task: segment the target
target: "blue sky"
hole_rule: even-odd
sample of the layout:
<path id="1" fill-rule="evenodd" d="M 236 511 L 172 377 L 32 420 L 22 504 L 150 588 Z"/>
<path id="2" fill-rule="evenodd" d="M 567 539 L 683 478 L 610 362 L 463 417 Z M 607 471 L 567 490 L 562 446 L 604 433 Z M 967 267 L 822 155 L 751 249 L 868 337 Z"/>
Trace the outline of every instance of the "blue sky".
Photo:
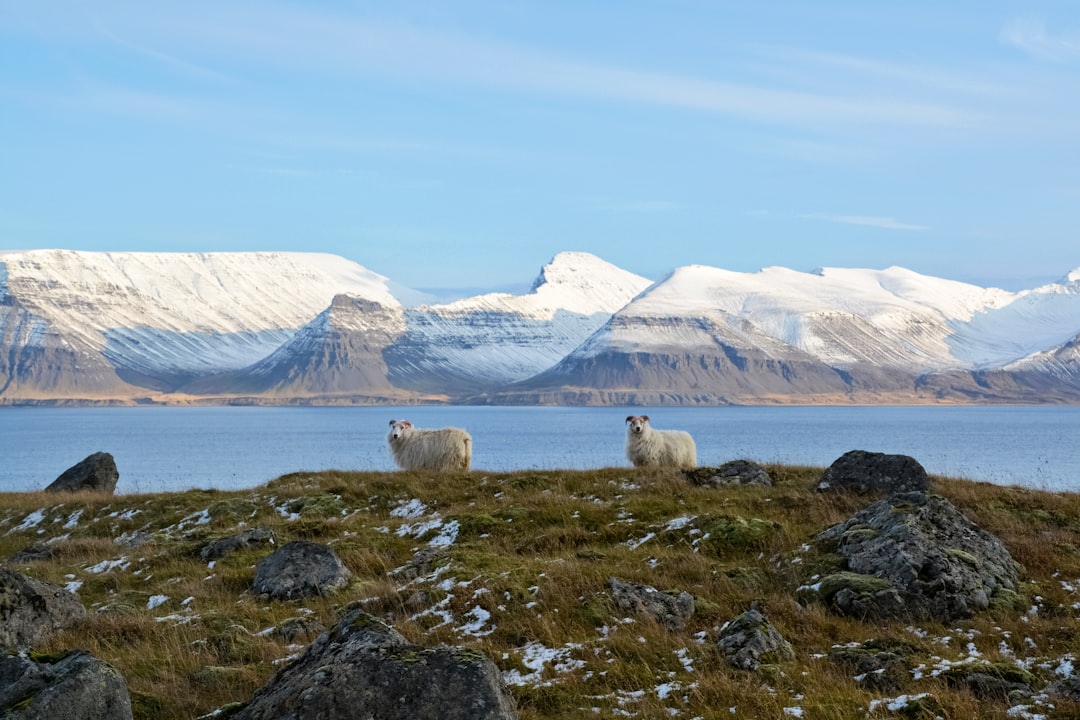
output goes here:
<path id="1" fill-rule="evenodd" d="M 730 269 L 904 266 L 922 273 L 1013 289 L 1058 279 L 1080 265 L 1080 3 L 1000 0 L 933 2 L 667 0 L 663 1 L 495 0 L 361 2 L 125 1 L 7 0 L 0 13 L 0 249 L 62 248 L 109 251 L 316 251 L 340 254 L 410 287 L 489 287 L 530 281 L 555 252 L 580 249 L 657 280 L 679 265 L 701 264 Z"/>

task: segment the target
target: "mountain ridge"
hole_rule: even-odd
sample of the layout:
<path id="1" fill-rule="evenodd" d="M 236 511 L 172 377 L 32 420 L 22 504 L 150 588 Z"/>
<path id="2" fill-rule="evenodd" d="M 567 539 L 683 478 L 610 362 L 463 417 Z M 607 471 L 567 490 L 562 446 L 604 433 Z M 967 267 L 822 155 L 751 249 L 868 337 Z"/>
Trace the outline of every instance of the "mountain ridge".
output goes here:
<path id="1" fill-rule="evenodd" d="M 749 274 L 699 264 L 677 267 L 656 283 L 585 252 L 562 252 L 544 265 L 527 293 L 486 293 L 439 304 L 345 258 L 317 253 L 96 253 L 44 250 L 0 253 L 0 404 L 197 403 L 307 404 L 390 403 L 668 404 L 1011 402 L 1080 402 L 1080 267 L 1063 275 L 1062 281 L 1015 292 L 927 276 L 905 269 L 820 268 L 810 273 L 774 266 Z"/>

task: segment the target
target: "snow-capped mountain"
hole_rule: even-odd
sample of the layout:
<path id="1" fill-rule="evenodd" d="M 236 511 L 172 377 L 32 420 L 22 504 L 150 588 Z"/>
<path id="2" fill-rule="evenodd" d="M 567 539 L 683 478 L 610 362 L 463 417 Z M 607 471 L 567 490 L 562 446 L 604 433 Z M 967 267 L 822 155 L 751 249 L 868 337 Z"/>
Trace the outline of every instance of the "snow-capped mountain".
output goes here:
<path id="1" fill-rule="evenodd" d="M 371 403 L 375 402 L 678 403 L 1010 401 L 1015 402 L 1080 402 L 1080 269 L 1049 285 L 1015 293 L 931 277 L 896 267 L 883 270 L 828 268 L 808 273 L 777 267 L 746 274 L 698 265 L 679 267 L 657 284 L 586 253 L 561 253 L 545 265 L 528 293 L 490 293 L 443 304 L 424 304 L 424 297 L 342 257 L 309 253 L 89 253 L 58 251 L 0 252 L 0 404 L 31 402 L 144 402 Z"/>
<path id="2" fill-rule="evenodd" d="M 1080 284 L 1076 272 L 1055 284 L 1015 294 L 922 275 L 900 268 L 873 270 L 827 268 L 810 274 L 772 267 L 756 273 L 738 273 L 700 265 L 679 268 L 612 316 L 605 326 L 549 371 L 506 389 L 497 401 L 553 401 L 559 396 L 605 401 L 657 403 L 666 402 L 830 401 L 842 398 L 870 400 L 890 395 L 895 400 L 940 396 L 967 399 L 1058 400 L 1080 397 L 1080 369 L 1074 342 L 1080 326 Z M 1055 386 L 1052 396 L 1037 397 L 1035 389 L 1045 392 L 1048 384 Z M 1018 384 L 1020 370 L 1029 380 Z M 1052 373 L 1058 381 L 1043 382 Z"/>
<path id="3" fill-rule="evenodd" d="M 4 360 L 0 396 L 47 397 L 79 389 L 78 393 L 131 395 L 130 385 L 164 392 L 193 377 L 245 367 L 272 353 L 329 304 L 336 294 L 349 293 L 391 306 L 400 306 L 385 278 L 341 257 L 312 253 L 106 253 L 44 250 L 0 253 L 0 322 Z"/>
<path id="4" fill-rule="evenodd" d="M 391 379 L 399 386 L 426 392 L 461 392 L 494 387 L 531 377 L 558 362 L 600 327 L 619 309 L 653 282 L 585 253 L 562 252 L 543 268 L 528 293 L 519 296 L 503 293 L 486 294 L 442 305 L 426 305 L 405 309 L 407 331 L 387 352 Z"/>
<path id="5" fill-rule="evenodd" d="M 495 389 L 507 383 L 532 376 L 553 365 L 582 342 L 651 281 L 618 268 L 594 256 L 582 253 L 561 253 L 545 266 L 527 294 L 490 293 L 445 304 L 402 308 L 342 296 L 273 354 L 240 372 L 193 382 L 181 391 L 194 394 L 243 392 L 302 397 L 315 395 L 366 400 L 406 397 L 447 400 L 464 392 Z"/>

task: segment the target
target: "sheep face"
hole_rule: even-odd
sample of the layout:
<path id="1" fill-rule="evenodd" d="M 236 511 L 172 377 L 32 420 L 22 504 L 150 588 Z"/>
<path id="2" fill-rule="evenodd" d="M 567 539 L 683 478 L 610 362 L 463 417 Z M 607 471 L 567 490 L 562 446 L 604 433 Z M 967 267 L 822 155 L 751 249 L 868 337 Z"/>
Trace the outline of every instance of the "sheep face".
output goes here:
<path id="1" fill-rule="evenodd" d="M 413 427 L 411 422 L 404 420 L 391 420 L 389 424 L 391 429 L 389 435 L 392 440 L 399 440 L 408 436 L 411 432 Z"/>
<path id="2" fill-rule="evenodd" d="M 626 420 L 629 432 L 635 435 L 639 435 L 646 430 L 645 429 L 649 421 L 649 417 L 645 414 L 640 416 L 628 416 Z"/>

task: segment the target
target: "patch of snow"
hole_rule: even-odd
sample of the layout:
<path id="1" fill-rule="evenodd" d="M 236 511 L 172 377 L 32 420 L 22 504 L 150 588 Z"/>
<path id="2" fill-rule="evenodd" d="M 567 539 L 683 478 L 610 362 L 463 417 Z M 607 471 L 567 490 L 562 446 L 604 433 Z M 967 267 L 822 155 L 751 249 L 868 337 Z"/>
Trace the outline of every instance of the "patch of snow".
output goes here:
<path id="1" fill-rule="evenodd" d="M 84 569 L 88 572 L 95 574 L 105 573 L 117 568 L 121 570 L 125 570 L 131 565 L 126 555 L 114 560 L 105 560 Z"/>
<path id="2" fill-rule="evenodd" d="M 922 699 L 929 696 L 931 693 L 921 693 L 914 695 L 904 694 L 894 698 L 876 699 L 871 701 L 869 707 L 869 712 L 874 712 L 878 708 L 883 706 L 888 710 L 894 712 L 908 707 L 911 703 Z"/>
<path id="3" fill-rule="evenodd" d="M 636 549 L 646 542 L 650 540 L 656 536 L 656 533 L 648 533 L 647 535 L 637 540 L 632 540 L 625 542 L 626 546 L 632 550 Z"/>
<path id="4" fill-rule="evenodd" d="M 571 654 L 580 650 L 582 646 L 575 643 L 571 643 L 561 648 L 549 648 L 538 642 L 531 642 L 516 650 L 520 655 L 521 663 L 531 672 L 523 673 L 516 669 L 510 670 L 503 673 L 503 678 L 505 683 L 512 686 L 533 685 L 543 685 L 542 677 L 545 667 L 549 667 L 556 673 L 568 673 L 586 666 L 584 661 L 573 659 Z"/>
<path id="5" fill-rule="evenodd" d="M 169 597 L 165 595 L 153 595 L 149 598 L 146 606 L 148 610 L 153 610 L 168 601 Z"/>
<path id="6" fill-rule="evenodd" d="M 13 528 L 6 533 L 8 535 L 37 527 L 45 518 L 45 509 L 38 509 L 28 514 L 23 520 L 21 524 Z"/>
<path id="7" fill-rule="evenodd" d="M 457 632 L 466 635 L 477 637 L 481 637 L 489 635 L 495 631 L 494 627 L 483 629 L 491 618 L 490 612 L 485 609 L 475 605 L 471 610 L 465 613 L 466 617 L 471 617 L 472 621 L 465 624 L 457 628 Z"/>
<path id="8" fill-rule="evenodd" d="M 72 529 L 76 527 L 83 513 L 83 509 L 79 509 L 73 512 L 72 512 L 63 526 L 64 529 Z"/>
<path id="9" fill-rule="evenodd" d="M 407 519 L 417 518 L 422 516 L 427 512 L 428 508 L 422 501 L 414 498 L 407 501 L 402 501 L 392 509 L 389 514 L 392 517 Z"/>
<path id="10" fill-rule="evenodd" d="M 456 520 L 452 520 L 443 526 L 439 533 L 429 541 L 429 545 L 433 547 L 447 547 L 453 544 L 457 538 L 459 530 L 459 522 Z"/>

